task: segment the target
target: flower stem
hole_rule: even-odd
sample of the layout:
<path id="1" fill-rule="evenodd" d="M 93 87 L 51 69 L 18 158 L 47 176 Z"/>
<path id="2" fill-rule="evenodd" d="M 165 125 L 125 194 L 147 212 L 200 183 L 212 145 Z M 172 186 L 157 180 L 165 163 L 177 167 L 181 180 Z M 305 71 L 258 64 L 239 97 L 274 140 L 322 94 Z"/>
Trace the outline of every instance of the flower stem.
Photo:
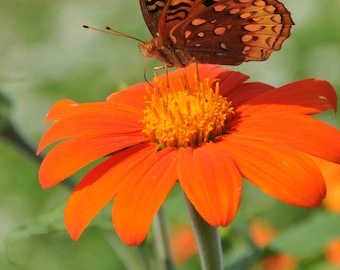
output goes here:
<path id="1" fill-rule="evenodd" d="M 10 121 L 7 121 L 2 129 L 1 128 L 0 138 L 4 139 L 22 152 L 26 154 L 30 158 L 39 164 L 42 162 L 43 158 L 41 155 L 37 156 L 35 148 L 34 148 L 25 140 L 21 134 L 16 128 Z M 72 191 L 75 187 L 75 183 L 74 185 L 72 181 L 63 181 L 62 184 L 66 186 Z"/>
<path id="2" fill-rule="evenodd" d="M 202 270 L 223 270 L 222 249 L 221 242 L 219 232 L 217 227 L 214 227 L 208 224 L 199 214 L 189 200 L 184 194 L 187 207 L 189 214 L 191 224 L 193 228 L 199 252 L 202 268 Z"/>
<path id="3" fill-rule="evenodd" d="M 156 250 L 159 263 L 162 270 L 175 270 L 175 267 L 172 259 L 170 250 L 169 245 L 169 238 L 167 228 L 167 224 L 165 215 L 164 211 L 164 207 L 161 207 L 156 216 L 154 221 L 153 226 L 155 237 Z"/>
<path id="4" fill-rule="evenodd" d="M 146 270 L 150 269 L 150 265 L 148 257 L 144 255 L 143 249 L 143 245 L 135 246 L 127 246 L 120 240 L 116 234 L 111 232 L 109 233 L 105 231 L 103 234 L 105 238 L 114 251 L 118 256 L 124 265 L 124 269 L 129 270 Z M 112 228 L 109 229 L 112 230 Z"/>

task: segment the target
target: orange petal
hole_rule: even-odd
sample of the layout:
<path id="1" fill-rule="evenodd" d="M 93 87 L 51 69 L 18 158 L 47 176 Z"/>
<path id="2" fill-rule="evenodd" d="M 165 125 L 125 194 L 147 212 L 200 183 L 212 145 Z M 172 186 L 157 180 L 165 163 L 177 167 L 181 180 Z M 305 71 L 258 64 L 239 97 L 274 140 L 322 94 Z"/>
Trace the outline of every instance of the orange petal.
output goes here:
<path id="1" fill-rule="evenodd" d="M 223 68 L 219 66 L 215 65 L 205 64 L 193 64 L 189 66 L 189 68 L 188 72 L 192 78 L 194 84 L 196 81 L 194 77 L 196 75 L 197 69 L 198 67 L 199 78 L 200 80 L 204 80 L 206 78 L 210 78 L 211 80 L 218 79 L 216 78 L 221 79 L 220 76 L 224 76 L 229 77 L 227 76 L 232 74 L 236 74 L 240 75 L 238 76 L 243 78 L 243 81 L 248 79 L 249 77 L 248 76 L 236 71 L 231 70 L 227 68 Z"/>
<path id="2" fill-rule="evenodd" d="M 226 226 L 233 220 L 237 212 L 241 195 L 242 185 L 241 176 L 233 161 L 224 149 L 217 146 L 212 143 L 208 143 L 194 149 L 192 148 L 180 149 L 179 153 L 177 169 L 179 182 L 191 202 L 202 217 L 210 224 L 214 226 Z"/>
<path id="3" fill-rule="evenodd" d="M 210 70 L 206 70 L 208 71 L 205 76 L 205 72 L 201 72 L 201 68 L 199 72 L 199 74 L 201 79 L 205 79 L 207 77 L 211 79 L 212 81 L 214 80 L 218 80 L 220 84 L 220 94 L 224 96 L 227 96 L 227 92 L 228 93 L 241 85 L 247 80 L 249 79 L 249 76 L 239 72 L 231 70 L 229 70 L 216 66 L 214 67 Z M 217 71 L 221 72 L 217 74 L 216 75 Z M 207 68 L 202 69 L 205 71 L 206 69 Z"/>
<path id="4" fill-rule="evenodd" d="M 142 144 L 123 151 L 111 157 L 90 171 L 81 181 L 73 192 L 67 204 L 64 217 L 66 226 L 73 240 L 77 240 L 86 227 L 95 216 L 117 193 L 119 187 L 127 181 L 130 181 L 127 176 L 142 162 L 145 156 L 155 152 L 155 147 L 147 144 Z"/>
<path id="5" fill-rule="evenodd" d="M 215 79 L 216 80 L 220 81 L 220 84 L 223 84 L 223 93 L 227 92 L 231 90 L 241 84 L 250 77 L 239 72 L 220 67 L 220 66 L 205 64 L 195 64 L 188 65 L 185 69 L 178 69 L 175 71 L 158 77 L 157 79 L 161 80 L 165 83 L 172 81 L 175 85 L 176 88 L 180 88 L 182 84 L 182 77 L 186 75 L 187 82 L 192 89 L 197 84 L 197 78 L 196 73 L 198 69 L 199 80 L 203 80 L 209 77 L 212 83 Z"/>
<path id="6" fill-rule="evenodd" d="M 306 114 L 314 114 L 332 109 L 335 110 L 336 108 L 337 97 L 334 89 L 328 82 L 314 79 L 307 79 L 292 83 L 288 85 L 269 91 L 250 100 L 236 109 L 246 115 L 252 115 L 256 110 L 256 113 L 275 112 L 290 112 Z"/>
<path id="7" fill-rule="evenodd" d="M 143 116 L 142 109 L 138 109 L 132 110 L 129 108 L 114 105 L 107 102 L 100 102 L 84 103 L 80 104 L 70 100 L 62 100 L 55 103 L 51 108 L 46 117 L 45 122 L 59 121 L 66 118 L 74 116 L 79 116 L 91 114 L 95 115 L 105 115 L 112 116 L 113 118 L 117 115 L 122 118 L 123 117 L 129 117 L 129 119 L 136 119 L 137 121 Z"/>
<path id="8" fill-rule="evenodd" d="M 232 106 L 236 108 L 241 105 L 248 101 L 248 100 L 265 93 L 276 88 L 267 84 L 255 82 L 251 82 L 249 83 L 245 83 L 241 84 L 233 89 L 229 92 L 224 94 L 225 90 L 224 89 L 224 85 L 221 85 L 221 89 L 220 93 L 226 97 L 228 98 L 228 100 L 232 101 Z"/>
<path id="9" fill-rule="evenodd" d="M 69 115 L 70 109 L 71 108 L 78 105 L 79 104 L 71 100 L 61 100 L 52 105 L 44 121 L 47 122 L 56 121 L 60 119 L 65 117 L 65 116 Z"/>
<path id="10" fill-rule="evenodd" d="M 324 177 L 326 183 L 327 189 L 327 193 L 326 197 L 323 202 L 323 204 L 326 210 L 332 212 L 336 213 L 340 213 L 340 164 L 336 164 L 328 161 L 311 156 L 311 157 L 317 165 L 322 173 Z"/>
<path id="11" fill-rule="evenodd" d="M 159 209 L 175 183 L 176 183 L 177 177 L 175 168 L 177 152 L 170 148 L 147 155 L 144 155 L 144 159 L 138 162 L 129 173 L 125 176 L 127 180 L 120 187 L 113 206 L 112 212 L 113 222 L 116 230 L 122 241 L 129 245 L 134 245 L 139 244 L 144 240 L 146 236 L 155 214 Z"/>
<path id="12" fill-rule="evenodd" d="M 320 121 L 307 116 L 293 113 L 256 113 L 230 123 L 229 127 L 230 131 L 236 130 L 237 134 L 242 137 L 271 142 L 292 147 L 312 155 L 334 162 L 340 163 L 340 131 Z"/>
<path id="13" fill-rule="evenodd" d="M 226 149 L 233 159 L 244 177 L 266 193 L 289 204 L 302 207 L 314 207 L 319 206 L 326 194 L 326 190 L 325 183 L 320 171 L 315 164 L 307 155 L 284 146 L 231 134 L 220 141 L 219 144 Z"/>
<path id="14" fill-rule="evenodd" d="M 80 115 L 70 116 L 57 122 L 48 129 L 44 134 L 37 149 L 37 155 L 46 147 L 52 143 L 62 139 L 65 139 L 76 136 L 100 135 L 111 134 L 111 136 L 119 135 L 135 137 L 143 137 L 141 131 L 143 128 L 142 124 L 136 119 L 132 119 L 128 117 L 123 117 L 104 114 L 86 113 Z"/>
<path id="15" fill-rule="evenodd" d="M 127 89 L 116 92 L 111 95 L 107 98 L 107 102 L 124 108 L 131 112 L 134 111 L 141 113 L 145 107 L 145 101 L 144 97 L 149 95 L 148 94 L 146 90 L 149 84 L 145 83 L 141 83 L 128 87 Z"/>
<path id="16" fill-rule="evenodd" d="M 279 88 L 283 93 L 290 92 L 294 96 L 297 101 L 302 100 L 305 102 L 303 104 L 306 108 L 305 114 L 311 114 L 316 113 L 330 109 L 336 111 L 337 105 L 337 96 L 334 88 L 328 81 L 316 79 L 312 78 L 298 81 L 285 85 Z"/>
<path id="17" fill-rule="evenodd" d="M 208 77 L 212 79 L 210 80 L 216 79 L 219 81 L 220 85 L 220 94 L 224 96 L 228 96 L 229 92 L 230 92 L 236 89 L 242 85 L 245 81 L 249 79 L 249 76 L 237 71 L 228 70 L 224 72 L 221 72 L 218 76 L 214 77 L 208 74 L 207 78 Z M 202 78 L 204 78 L 203 75 Z"/>
<path id="18" fill-rule="evenodd" d="M 95 135 L 91 136 L 86 136 L 74 138 L 60 143 L 50 150 L 50 151 L 44 159 L 40 167 L 39 174 L 39 179 L 43 188 L 48 188 L 58 183 L 89 163 L 112 153 L 125 148 L 139 143 L 146 139 L 145 137 L 137 136 L 136 137 L 126 136 L 114 137 L 110 135 Z"/>
<path id="19" fill-rule="evenodd" d="M 212 80 L 216 78 L 222 74 L 235 74 L 233 73 L 242 74 L 243 75 L 240 76 L 248 78 L 248 76 L 244 75 L 243 74 L 238 72 L 227 69 L 216 65 L 202 64 L 198 64 L 194 63 L 184 68 L 178 69 L 173 72 L 166 74 L 164 74 L 158 78 L 165 81 L 165 83 L 167 79 L 175 80 L 179 80 L 183 75 L 186 75 L 188 79 L 189 84 L 194 86 L 197 82 L 197 80 L 196 73 L 198 69 L 199 77 L 200 80 L 204 79 L 208 77 L 212 79 Z"/>

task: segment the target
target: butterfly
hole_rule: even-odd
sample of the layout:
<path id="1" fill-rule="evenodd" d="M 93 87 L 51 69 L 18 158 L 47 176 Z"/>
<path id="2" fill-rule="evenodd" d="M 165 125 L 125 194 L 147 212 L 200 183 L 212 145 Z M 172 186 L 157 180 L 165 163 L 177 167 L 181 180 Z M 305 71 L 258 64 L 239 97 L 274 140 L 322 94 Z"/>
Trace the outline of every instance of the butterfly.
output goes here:
<path id="1" fill-rule="evenodd" d="M 226 65 L 237 65 L 249 61 L 265 61 L 273 51 L 280 50 L 283 42 L 289 37 L 291 28 L 294 23 L 289 12 L 282 3 L 276 0 L 140 0 L 140 5 L 145 22 L 153 37 L 150 41 L 142 42 L 138 45 L 145 57 L 155 58 L 163 62 L 168 66 L 184 67 L 193 62 Z"/>

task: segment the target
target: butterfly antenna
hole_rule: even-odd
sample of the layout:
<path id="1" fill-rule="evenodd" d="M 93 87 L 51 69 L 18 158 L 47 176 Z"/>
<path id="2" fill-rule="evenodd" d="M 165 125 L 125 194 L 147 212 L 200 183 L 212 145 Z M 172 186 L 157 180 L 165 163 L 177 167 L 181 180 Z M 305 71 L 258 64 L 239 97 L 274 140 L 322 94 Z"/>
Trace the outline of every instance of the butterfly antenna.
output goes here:
<path id="1" fill-rule="evenodd" d="M 104 33 L 115 36 L 128 38 L 134 40 L 135 40 L 141 43 L 144 43 L 144 41 L 140 39 L 126 34 L 118 31 L 114 29 L 113 29 L 108 26 L 105 27 L 106 30 L 97 28 L 91 26 L 85 25 L 81 26 L 86 29 L 88 29 Z"/>

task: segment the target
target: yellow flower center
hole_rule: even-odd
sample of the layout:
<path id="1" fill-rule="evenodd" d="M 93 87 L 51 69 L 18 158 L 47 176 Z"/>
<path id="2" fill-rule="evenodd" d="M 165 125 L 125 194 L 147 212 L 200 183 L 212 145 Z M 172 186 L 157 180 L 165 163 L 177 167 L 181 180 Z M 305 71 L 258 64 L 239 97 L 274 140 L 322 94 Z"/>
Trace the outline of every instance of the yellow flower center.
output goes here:
<path id="1" fill-rule="evenodd" d="M 164 86 L 162 81 L 155 79 L 157 87 L 148 90 L 152 99 L 147 101 L 147 106 L 144 112 L 144 117 L 142 121 L 145 126 L 143 132 L 149 136 L 151 140 L 158 144 L 160 149 L 168 147 L 177 147 L 198 146 L 204 142 L 208 142 L 225 133 L 224 127 L 230 120 L 234 113 L 233 107 L 231 107 L 231 103 L 226 98 L 219 94 L 219 83 L 215 82 L 215 89 L 212 89 L 209 77 L 202 81 L 197 81 L 195 87 L 191 88 L 185 82 L 187 78 L 181 78 L 181 87 L 175 87 L 173 82 L 169 82 L 170 86 Z"/>

